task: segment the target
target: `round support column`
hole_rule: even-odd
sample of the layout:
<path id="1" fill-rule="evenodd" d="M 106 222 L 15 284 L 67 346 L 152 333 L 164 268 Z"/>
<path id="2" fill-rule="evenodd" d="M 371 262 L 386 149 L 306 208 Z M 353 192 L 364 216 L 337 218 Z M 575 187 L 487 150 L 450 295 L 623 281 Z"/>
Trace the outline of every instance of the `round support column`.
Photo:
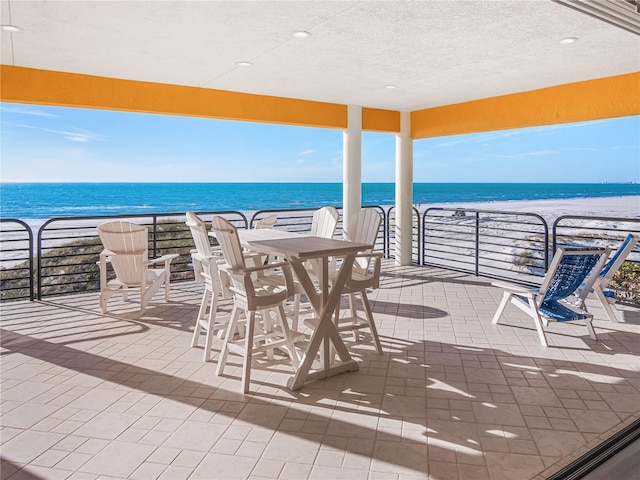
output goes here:
<path id="1" fill-rule="evenodd" d="M 411 137 L 410 112 L 400 112 L 400 131 L 396 136 L 396 170 L 395 207 L 395 264 L 400 265 L 412 265 L 413 223 L 412 219 L 413 211 L 413 141 Z"/>
<path id="2" fill-rule="evenodd" d="M 346 130 L 343 133 L 343 229 L 345 236 L 348 236 L 348 230 L 350 226 L 351 220 L 359 211 L 362 205 L 362 200 L 361 196 L 362 188 L 361 158 L 362 128 L 362 107 L 349 105 L 348 108 L 348 121 Z"/>

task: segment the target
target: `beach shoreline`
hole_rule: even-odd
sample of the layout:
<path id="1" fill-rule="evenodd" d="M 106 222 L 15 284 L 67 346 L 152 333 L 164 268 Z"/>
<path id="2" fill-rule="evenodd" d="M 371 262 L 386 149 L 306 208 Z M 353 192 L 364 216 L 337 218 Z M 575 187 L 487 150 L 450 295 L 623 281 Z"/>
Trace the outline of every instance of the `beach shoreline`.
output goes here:
<path id="1" fill-rule="evenodd" d="M 563 215 L 628 218 L 635 219 L 640 218 L 640 196 L 620 196 L 616 197 L 596 197 L 565 199 L 515 200 L 479 202 L 427 203 L 414 203 L 421 215 L 427 210 L 432 208 L 483 210 L 531 213 L 541 215 L 550 226 L 556 218 Z M 36 235 L 38 229 L 49 219 L 35 219 L 20 219 L 30 226 Z M 241 210 L 249 219 L 258 210 Z M 386 210 L 394 205 L 381 206 Z M 69 217 L 69 221 L 73 221 L 73 217 Z M 156 215 L 162 215 L 159 211 Z"/>
<path id="2" fill-rule="evenodd" d="M 617 197 L 594 197 L 566 199 L 518 200 L 479 202 L 416 204 L 421 215 L 428 209 L 433 208 L 482 210 L 532 213 L 541 215 L 550 226 L 558 217 L 565 215 L 640 219 L 640 196 L 619 196 Z"/>

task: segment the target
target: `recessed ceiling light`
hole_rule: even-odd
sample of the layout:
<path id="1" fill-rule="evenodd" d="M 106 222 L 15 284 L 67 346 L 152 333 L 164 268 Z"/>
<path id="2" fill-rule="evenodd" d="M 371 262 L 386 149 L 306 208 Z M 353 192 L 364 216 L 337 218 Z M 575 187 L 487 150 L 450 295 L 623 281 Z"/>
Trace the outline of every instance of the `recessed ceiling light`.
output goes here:
<path id="1" fill-rule="evenodd" d="M 236 62 L 237 67 L 238 66 L 245 67 L 249 67 L 253 65 L 252 62 L 246 61 L 238 61 L 240 62 Z"/>
<path id="2" fill-rule="evenodd" d="M 396 89 L 397 87 L 397 85 L 389 84 L 384 86 L 385 89 Z"/>
<path id="3" fill-rule="evenodd" d="M 297 31 L 293 33 L 293 36 L 297 38 L 305 38 L 310 36 L 311 35 L 309 32 L 305 31 Z"/>
<path id="4" fill-rule="evenodd" d="M 14 25 L 3 25 L 1 26 L 2 30 L 4 30 L 10 32 L 18 32 L 22 30 L 23 29 L 19 27 Z"/>
<path id="5" fill-rule="evenodd" d="M 572 37 L 565 37 L 567 38 L 562 38 L 560 41 L 561 44 L 571 44 L 576 42 L 577 40 L 578 42 L 578 38 Z"/>

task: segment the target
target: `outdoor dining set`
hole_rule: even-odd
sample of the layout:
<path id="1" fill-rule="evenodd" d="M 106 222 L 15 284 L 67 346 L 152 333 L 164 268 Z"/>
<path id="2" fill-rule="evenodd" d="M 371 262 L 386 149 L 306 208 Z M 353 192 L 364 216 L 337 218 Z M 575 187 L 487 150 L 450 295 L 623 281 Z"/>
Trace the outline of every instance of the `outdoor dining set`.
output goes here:
<path id="1" fill-rule="evenodd" d="M 381 354 L 382 350 L 366 291 L 379 285 L 382 254 L 372 251 L 382 222 L 381 213 L 369 207 L 361 210 L 341 239 L 334 238 L 339 216 L 335 207 L 324 207 L 315 212 L 309 234 L 302 234 L 274 228 L 276 217 L 268 217 L 249 230 L 237 228 L 222 216 L 213 216 L 210 231 L 203 220 L 193 212 L 185 213 L 195 246 L 191 253 L 196 282 L 203 285 L 204 290 L 193 333 L 192 346 L 196 346 L 204 336 L 204 361 L 210 361 L 215 336 L 223 341 L 216 374 L 223 375 L 230 351 L 243 356 L 242 391 L 249 392 L 252 358 L 259 351 L 272 358 L 275 351 L 285 353 L 295 372 L 286 385 L 294 391 L 308 381 L 358 369 L 339 333 L 352 330 L 357 337 L 360 329 L 369 329 L 377 352 Z M 178 255 L 167 255 L 151 261 L 147 257 L 147 233 L 145 227 L 117 220 L 98 226 L 98 233 L 105 247 L 101 257 L 101 307 L 105 312 L 107 299 L 117 292 L 125 294 L 132 287 L 141 291 L 141 312 L 145 309 L 151 297 L 164 285 L 166 300 L 169 295 L 169 263 Z M 218 306 L 221 300 L 233 300 L 231 315 L 222 315 Z M 348 314 L 340 316 L 340 301 L 343 294 L 349 297 Z M 301 318 L 312 333 L 309 338 L 299 332 Z M 107 262 L 112 265 L 116 275 L 113 280 L 107 281 Z M 358 296 L 364 312 L 358 312 Z"/>
<path id="2" fill-rule="evenodd" d="M 222 216 L 213 216 L 208 230 L 204 220 L 194 212 L 186 212 L 186 220 L 195 248 L 190 252 L 196 283 L 203 286 L 203 295 L 194 326 L 191 346 L 196 347 L 204 338 L 203 361 L 211 361 L 215 338 L 222 342 L 217 360 L 216 375 L 223 375 L 230 352 L 243 357 L 241 389 L 243 393 L 249 393 L 253 356 L 261 354 L 272 360 L 276 352 L 289 362 L 294 372 L 285 385 L 292 390 L 298 390 L 307 382 L 358 369 L 358 363 L 352 357 L 341 333 L 350 331 L 355 341 L 370 341 L 378 354 L 383 352 L 367 291 L 379 288 L 383 255 L 373 250 L 383 218 L 375 208 L 363 208 L 345 227 L 341 238 L 335 238 L 339 215 L 335 207 L 323 207 L 314 212 L 310 232 L 301 233 L 275 228 L 278 218 L 274 215 L 263 218 L 251 229 L 239 229 Z M 611 322 L 617 321 L 607 286 L 638 241 L 638 237 L 630 234 L 612 256 L 609 248 L 587 247 L 558 248 L 540 286 L 533 288 L 497 282 L 492 284 L 505 292 L 492 321 L 496 325 L 508 304 L 512 303 L 533 318 L 541 345 L 548 346 L 544 328 L 549 321 L 585 321 L 591 339 L 597 337 L 584 301 L 589 294 L 601 303 Z M 111 221 L 98 226 L 98 234 L 105 248 L 100 257 L 100 308 L 107 312 L 107 301 L 112 295 L 137 290 L 140 297 L 140 312 L 144 312 L 151 298 L 164 286 L 165 300 L 170 300 L 170 262 L 179 255 L 171 254 L 155 259 L 148 259 L 148 232 L 144 226 L 122 221 Z M 223 300 L 232 304 L 231 313 L 223 312 L 219 304 Z M 107 265 L 111 265 L 116 277 L 108 280 Z M 349 300 L 346 309 L 342 304 L 343 295 Z"/>

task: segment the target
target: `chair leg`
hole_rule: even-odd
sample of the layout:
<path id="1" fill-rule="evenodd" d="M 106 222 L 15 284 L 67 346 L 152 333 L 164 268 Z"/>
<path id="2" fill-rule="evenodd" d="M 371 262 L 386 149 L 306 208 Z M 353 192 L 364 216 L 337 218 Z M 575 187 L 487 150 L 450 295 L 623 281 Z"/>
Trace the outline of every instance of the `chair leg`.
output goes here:
<path id="1" fill-rule="evenodd" d="M 206 335 L 206 339 L 203 357 L 204 361 L 207 362 L 210 360 L 214 334 L 214 328 L 216 319 L 217 307 L 217 295 L 213 294 L 209 291 L 210 302 L 207 322 Z"/>
<path id="2" fill-rule="evenodd" d="M 592 318 L 586 318 L 585 321 L 588 332 L 589 335 L 592 340 L 597 340 L 597 337 L 594 328 L 592 324 Z"/>
<path id="3" fill-rule="evenodd" d="M 359 323 L 358 322 L 356 303 L 356 297 L 354 291 L 348 294 L 349 307 L 353 324 Z M 359 343 L 360 339 L 360 333 L 359 329 L 353 329 L 352 332 L 354 336 L 354 341 Z"/>
<path id="4" fill-rule="evenodd" d="M 545 333 L 543 328 L 543 324 L 542 319 L 538 311 L 537 306 L 533 298 L 529 298 L 528 302 L 530 307 L 531 316 L 533 317 L 534 321 L 539 337 L 541 344 L 546 347 L 548 344 Z"/>
<path id="5" fill-rule="evenodd" d="M 618 320 L 615 311 L 614 307 L 610 304 L 608 298 L 604 295 L 603 291 L 599 289 L 595 289 L 594 291 L 604 310 L 610 322 L 614 323 L 618 323 Z"/>
<path id="6" fill-rule="evenodd" d="M 240 310 L 235 306 L 234 306 L 232 311 L 224 341 L 216 371 L 216 375 L 218 376 L 222 375 L 225 367 L 229 351 L 229 343 L 233 340 L 233 336 L 238 320 L 240 314 Z"/>
<path id="7" fill-rule="evenodd" d="M 196 347 L 198 343 L 199 338 L 202 327 L 201 325 L 201 321 L 205 315 L 206 310 L 209 300 L 210 292 L 205 288 L 201 302 L 197 317 L 191 344 L 192 347 Z"/>
<path id="8" fill-rule="evenodd" d="M 252 357 L 253 349 L 253 338 L 254 334 L 256 311 L 251 311 L 246 313 L 247 317 L 247 323 L 245 339 L 245 347 L 243 363 L 242 385 L 243 393 L 249 393 Z"/>
<path id="9" fill-rule="evenodd" d="M 99 301 L 101 310 L 103 314 L 107 314 L 107 304 L 108 296 L 105 292 L 101 292 L 100 295 Z"/>
<path id="10" fill-rule="evenodd" d="M 290 329 L 289 328 L 288 323 L 283 306 L 279 305 L 277 309 L 277 313 L 276 317 L 278 318 L 284 337 L 285 341 L 294 369 L 298 370 L 297 369 L 299 365 L 299 359 L 298 354 L 293 341 L 293 337 Z"/>
<path id="11" fill-rule="evenodd" d="M 492 324 L 497 324 L 505 309 L 507 304 L 511 298 L 512 294 L 509 292 L 504 291 L 502 299 L 494 316 L 492 320 Z"/>
<path id="12" fill-rule="evenodd" d="M 271 332 L 273 328 L 269 309 L 265 309 L 260 312 L 262 321 L 261 322 L 262 333 L 267 334 Z M 275 360 L 274 359 L 274 349 L 272 348 L 266 350 L 267 359 L 271 361 Z"/>
<path id="13" fill-rule="evenodd" d="M 168 303 L 170 300 L 170 275 L 169 268 L 166 268 L 165 273 L 165 279 L 164 283 L 165 289 L 165 301 Z"/>
<path id="14" fill-rule="evenodd" d="M 360 292 L 362 303 L 363 303 L 366 315 L 366 316 L 378 355 L 383 353 L 377 330 L 373 316 L 373 313 L 365 290 Z"/>

